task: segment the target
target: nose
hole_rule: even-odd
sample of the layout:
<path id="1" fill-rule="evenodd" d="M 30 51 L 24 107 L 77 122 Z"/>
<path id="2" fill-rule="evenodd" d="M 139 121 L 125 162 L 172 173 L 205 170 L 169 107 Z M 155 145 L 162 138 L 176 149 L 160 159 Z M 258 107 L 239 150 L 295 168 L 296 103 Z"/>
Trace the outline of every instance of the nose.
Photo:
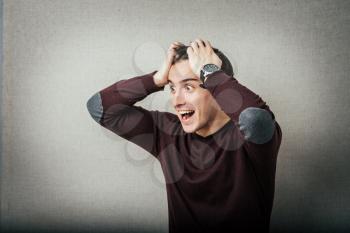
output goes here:
<path id="1" fill-rule="evenodd" d="M 176 107 L 180 105 L 181 105 L 185 104 L 185 100 L 184 95 L 180 92 L 182 91 L 179 91 L 174 94 L 173 95 L 173 105 Z"/>

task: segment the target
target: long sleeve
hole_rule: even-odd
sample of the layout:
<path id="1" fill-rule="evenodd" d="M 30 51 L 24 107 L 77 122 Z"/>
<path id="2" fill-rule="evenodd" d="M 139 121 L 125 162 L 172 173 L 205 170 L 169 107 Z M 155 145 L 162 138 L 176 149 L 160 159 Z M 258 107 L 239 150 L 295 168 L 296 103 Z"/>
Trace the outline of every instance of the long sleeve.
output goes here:
<path id="1" fill-rule="evenodd" d="M 256 144 L 263 144 L 269 141 L 273 136 L 276 129 L 276 123 L 274 114 L 266 103 L 262 98 L 241 84 L 233 77 L 228 75 L 223 71 L 218 71 L 209 75 L 203 87 L 209 90 L 221 108 L 239 127 L 247 141 Z"/>
<path id="2" fill-rule="evenodd" d="M 224 71 L 218 71 L 209 75 L 203 85 L 213 96 L 221 108 L 232 120 L 239 129 L 245 139 L 244 143 L 242 145 L 247 152 L 250 159 L 252 160 L 260 174 L 267 170 L 273 171 L 272 172 L 271 176 L 273 176 L 275 168 L 275 164 L 282 139 L 282 131 L 280 126 L 276 120 L 274 115 L 265 101 L 251 90 L 241 84 L 232 76 L 227 75 Z M 267 158 L 271 163 L 266 163 Z"/>
<path id="3" fill-rule="evenodd" d="M 140 101 L 150 94 L 157 91 L 164 90 L 164 87 L 159 87 L 154 83 L 153 76 L 157 71 L 152 71 L 154 72 L 124 80 L 121 80 L 101 90 L 93 95 L 87 102 L 87 108 L 91 116 L 97 123 L 118 135 L 142 147 L 153 155 L 157 157 L 158 154 L 157 143 L 159 135 L 159 131 L 156 122 L 159 115 L 159 111 L 150 111 L 138 106 L 133 106 L 136 102 Z"/>
<path id="4" fill-rule="evenodd" d="M 241 84 L 233 77 L 228 75 L 222 71 L 218 71 L 209 75 L 203 87 L 209 90 L 221 108 L 234 122 L 244 136 L 245 140 L 242 146 L 247 155 L 248 160 L 254 169 L 255 176 L 258 181 L 262 196 L 267 204 L 266 214 L 269 215 L 271 213 L 273 200 L 277 157 L 282 138 L 282 132 L 280 127 L 268 105 L 256 94 Z"/>

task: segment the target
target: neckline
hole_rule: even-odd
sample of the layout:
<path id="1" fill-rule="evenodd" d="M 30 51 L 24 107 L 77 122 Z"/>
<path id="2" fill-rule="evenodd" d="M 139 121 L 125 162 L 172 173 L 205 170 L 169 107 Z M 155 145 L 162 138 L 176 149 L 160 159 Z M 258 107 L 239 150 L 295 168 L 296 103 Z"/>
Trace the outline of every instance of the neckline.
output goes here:
<path id="1" fill-rule="evenodd" d="M 233 122 L 231 118 L 229 121 L 225 123 L 222 127 L 213 133 L 209 135 L 208 135 L 205 137 L 198 134 L 196 132 L 192 133 L 191 134 L 196 138 L 204 140 L 208 140 L 212 138 L 213 138 L 213 136 L 218 134 L 220 133 L 227 128 L 232 124 L 233 124 Z"/>

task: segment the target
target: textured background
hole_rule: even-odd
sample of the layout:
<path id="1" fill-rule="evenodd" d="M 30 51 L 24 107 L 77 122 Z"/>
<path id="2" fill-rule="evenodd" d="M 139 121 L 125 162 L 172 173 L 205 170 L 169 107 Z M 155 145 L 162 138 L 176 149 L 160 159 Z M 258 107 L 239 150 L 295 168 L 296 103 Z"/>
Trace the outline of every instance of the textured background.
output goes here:
<path id="1" fill-rule="evenodd" d="M 1 226 L 3 231 L 64 231 L 68 229 L 83 232 L 111 231 L 118 232 L 167 232 L 168 227 L 166 193 L 160 166 L 151 155 L 101 127 L 93 121 L 86 109 L 86 101 L 95 92 L 119 80 L 150 72 L 158 68 L 170 43 L 176 40 L 186 43 L 198 37 L 211 41 L 212 45 L 222 50 L 231 60 L 238 80 L 263 98 L 271 108 L 282 128 L 283 138 L 277 166 L 275 199 L 271 223 L 271 232 L 344 232 L 350 228 L 349 128 L 350 79 L 349 74 L 350 1 L 160 1 L 16 0 L 5 0 L 2 7 L 3 57 L 1 96 L 2 129 L 1 166 Z M 138 104 L 147 108 L 170 111 L 168 90 L 161 93 L 154 93 Z"/>

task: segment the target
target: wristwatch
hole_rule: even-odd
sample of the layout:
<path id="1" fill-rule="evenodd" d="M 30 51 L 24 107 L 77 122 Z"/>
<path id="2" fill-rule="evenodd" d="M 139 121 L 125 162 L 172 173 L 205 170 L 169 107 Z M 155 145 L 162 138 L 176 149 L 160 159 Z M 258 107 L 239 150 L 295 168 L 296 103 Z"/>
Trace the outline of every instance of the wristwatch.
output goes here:
<path id="1" fill-rule="evenodd" d="M 208 75 L 215 72 L 220 70 L 220 69 L 217 65 L 213 64 L 207 64 L 203 66 L 200 72 L 200 79 L 203 83 L 205 82 Z"/>

